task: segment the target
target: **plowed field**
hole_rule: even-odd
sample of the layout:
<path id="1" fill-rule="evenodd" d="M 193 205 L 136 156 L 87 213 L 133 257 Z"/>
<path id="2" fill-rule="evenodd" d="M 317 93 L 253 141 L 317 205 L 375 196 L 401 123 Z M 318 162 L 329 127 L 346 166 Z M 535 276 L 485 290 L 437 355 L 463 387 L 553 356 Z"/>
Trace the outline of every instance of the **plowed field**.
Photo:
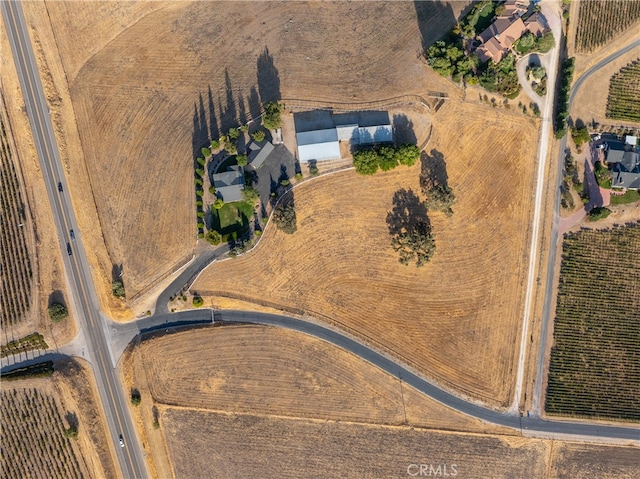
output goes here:
<path id="1" fill-rule="evenodd" d="M 256 113 L 261 101 L 277 98 L 315 98 L 347 101 L 369 101 L 404 94 L 451 88 L 445 80 L 425 71 L 418 55 L 423 41 L 432 41 L 454 25 L 456 14 L 465 6 L 464 2 L 441 3 L 405 2 L 254 2 L 179 2 L 167 4 L 148 3 L 148 7 L 92 2 L 68 4 L 55 2 L 25 6 L 41 43 L 50 71 L 61 113 L 57 126 L 69 172 L 82 231 L 95 270 L 101 273 L 102 302 L 107 305 L 112 265 L 122 265 L 128 299 L 133 300 L 191 256 L 196 238 L 192 173 L 193 152 L 211 137 Z"/>
<path id="2" fill-rule="evenodd" d="M 453 411 L 431 400 L 370 364 L 328 343 L 297 332 L 261 326 L 233 326 L 211 328 L 173 334 L 145 341 L 140 346 L 140 355 L 132 360 L 143 365 L 145 377 L 142 382 L 148 384 L 154 401 L 164 404 L 238 413 L 252 413 L 294 417 L 341 420 L 396 425 L 404 424 L 452 430 L 511 433 L 510 429 L 490 426 Z"/>
<path id="3" fill-rule="evenodd" d="M 445 469 L 449 477 L 478 478 L 541 478 L 545 475 L 548 445 L 545 441 L 442 433 L 401 428 L 383 427 L 327 422 L 316 422 L 268 417 L 221 414 L 169 408 L 161 414 L 175 477 L 185 478 L 199 478 L 204 476 L 212 478 L 249 477 L 282 478 L 320 477 L 327 478 L 403 478 L 420 471 L 421 463 L 433 468 L 432 476 L 445 477 Z"/>

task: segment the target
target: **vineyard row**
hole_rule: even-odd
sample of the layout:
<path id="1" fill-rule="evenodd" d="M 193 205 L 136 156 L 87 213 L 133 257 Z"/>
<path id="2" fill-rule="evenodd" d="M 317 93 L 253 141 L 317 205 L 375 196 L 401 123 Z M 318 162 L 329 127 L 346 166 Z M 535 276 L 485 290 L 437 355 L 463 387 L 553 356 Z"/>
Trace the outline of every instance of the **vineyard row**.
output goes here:
<path id="1" fill-rule="evenodd" d="M 13 162 L 11 149 L 8 143 L 4 124 L 0 119 L 0 125 L 2 132 L 0 143 L 0 214 L 2 218 L 2 226 L 0 233 L 0 326 L 17 323 L 22 320 L 30 306 L 32 286 L 32 272 L 30 256 L 25 236 L 24 225 L 27 220 L 25 205 L 21 194 L 16 171 Z"/>

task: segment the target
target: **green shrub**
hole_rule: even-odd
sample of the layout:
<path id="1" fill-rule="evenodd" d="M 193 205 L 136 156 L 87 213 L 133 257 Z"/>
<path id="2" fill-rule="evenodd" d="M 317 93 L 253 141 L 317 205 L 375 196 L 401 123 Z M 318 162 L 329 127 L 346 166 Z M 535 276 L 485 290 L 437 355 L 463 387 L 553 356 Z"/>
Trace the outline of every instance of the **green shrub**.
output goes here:
<path id="1" fill-rule="evenodd" d="M 210 145 L 210 149 L 213 150 L 218 150 L 220 147 L 220 141 L 218 140 L 212 140 Z"/>
<path id="2" fill-rule="evenodd" d="M 262 231 L 260 230 L 255 230 L 255 233 L 254 231 L 255 236 L 260 237 L 262 235 Z"/>
<path id="3" fill-rule="evenodd" d="M 198 189 L 197 191 L 196 189 L 196 196 L 201 197 L 205 194 L 204 193 L 202 189 Z"/>
<path id="4" fill-rule="evenodd" d="M 262 123 L 265 128 L 270 129 L 276 129 L 280 128 L 281 124 L 281 117 L 282 107 L 279 103 L 275 102 L 269 102 L 264 105 L 264 113 L 262 117 Z"/>
<path id="5" fill-rule="evenodd" d="M 239 130 L 244 133 L 245 131 L 246 133 L 249 129 L 249 126 L 247 125 L 243 125 L 239 127 Z"/>
<path id="6" fill-rule="evenodd" d="M 248 163 L 248 156 L 244 154 L 240 154 L 236 156 L 237 165 L 242 166 L 246 166 Z"/>
<path id="7" fill-rule="evenodd" d="M 260 129 L 261 130 L 258 130 L 251 135 L 254 141 L 258 142 L 258 143 L 262 142 L 265 138 L 265 134 L 264 130 Z"/>
<path id="8" fill-rule="evenodd" d="M 197 200 L 196 202 L 196 206 L 198 207 L 202 207 L 203 205 L 203 201 L 201 200 Z"/>
<path id="9" fill-rule="evenodd" d="M 309 166 L 309 173 L 313 176 L 317 175 L 319 172 L 318 168 L 316 165 L 313 165 Z"/>
<path id="10" fill-rule="evenodd" d="M 220 233 L 214 230 L 209 230 L 206 235 L 206 239 L 209 243 L 213 245 L 217 245 L 221 243 L 222 239 L 222 237 Z"/>
<path id="11" fill-rule="evenodd" d="M 196 175 L 200 178 L 202 178 L 204 174 L 204 169 L 202 168 L 197 168 L 195 171 Z"/>
<path id="12" fill-rule="evenodd" d="M 203 147 L 201 150 L 202 155 L 206 158 L 207 157 L 211 156 L 211 150 L 207 147 Z"/>
<path id="13" fill-rule="evenodd" d="M 224 201 L 220 198 L 219 198 L 215 200 L 212 206 L 216 209 L 221 209 L 224 205 Z"/>
<path id="14" fill-rule="evenodd" d="M 200 218 L 204 218 L 204 212 L 200 211 L 198 212 L 197 213 L 197 217 Z"/>
<path id="15" fill-rule="evenodd" d="M 228 132 L 228 136 L 229 140 L 234 141 L 238 140 L 240 133 L 238 129 L 236 128 L 230 128 Z"/>
<path id="16" fill-rule="evenodd" d="M 205 158 L 200 157 L 196 160 L 199 165 L 204 167 L 206 163 L 206 162 Z"/>
<path id="17" fill-rule="evenodd" d="M 599 221 L 597 220 L 603 219 L 607 217 L 611 214 L 611 210 L 607 208 L 603 207 L 597 207 L 592 209 L 589 213 L 588 218 L 589 216 L 589 221 Z"/>
<path id="18" fill-rule="evenodd" d="M 208 190 L 210 194 L 214 195 L 216 194 L 216 190 L 214 186 L 212 186 L 214 185 L 210 186 Z"/>
<path id="19" fill-rule="evenodd" d="M 64 436 L 71 439 L 77 439 L 78 435 L 78 431 L 77 426 L 73 425 L 66 429 L 64 431 Z"/>
<path id="20" fill-rule="evenodd" d="M 195 186 L 202 186 L 203 184 L 203 180 L 199 178 L 195 178 L 194 181 Z"/>
<path id="21" fill-rule="evenodd" d="M 50 318 L 52 322 L 58 322 L 63 320 L 68 317 L 68 312 L 65 306 L 61 304 L 57 303 L 53 303 L 48 309 L 48 313 Z"/>
<path id="22" fill-rule="evenodd" d="M 131 392 L 131 401 L 132 405 L 136 406 L 140 405 L 141 401 L 141 395 L 139 391 L 135 389 L 134 388 Z"/>
<path id="23" fill-rule="evenodd" d="M 296 181 L 301 181 L 303 178 L 303 174 L 300 172 L 299 172 L 295 174 L 295 177 Z"/>
<path id="24" fill-rule="evenodd" d="M 197 224 L 197 228 L 200 230 L 204 229 L 205 225 L 203 222 L 198 222 Z"/>
<path id="25" fill-rule="evenodd" d="M 199 232 L 198 234 L 198 238 L 201 239 L 205 238 L 205 234 L 203 232 Z"/>
<path id="26" fill-rule="evenodd" d="M 112 291 L 113 295 L 119 298 L 124 298 L 125 296 L 125 290 L 122 281 L 117 280 L 112 283 Z"/>
<path id="27" fill-rule="evenodd" d="M 193 306 L 196 307 L 201 307 L 204 303 L 203 299 L 199 296 L 194 296 L 192 302 Z"/>
<path id="28" fill-rule="evenodd" d="M 286 179 L 284 179 L 280 181 L 280 185 L 283 187 L 289 186 L 291 182 L 289 181 L 291 180 L 284 178 Z"/>

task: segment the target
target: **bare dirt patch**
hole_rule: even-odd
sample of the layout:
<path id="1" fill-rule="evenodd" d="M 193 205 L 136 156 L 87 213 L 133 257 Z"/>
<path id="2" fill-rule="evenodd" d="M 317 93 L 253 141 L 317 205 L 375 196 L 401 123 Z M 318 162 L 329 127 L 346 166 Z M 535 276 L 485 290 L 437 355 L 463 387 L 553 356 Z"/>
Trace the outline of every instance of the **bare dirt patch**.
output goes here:
<path id="1" fill-rule="evenodd" d="M 246 415 L 234 415 L 202 412 L 172 408 L 168 408 L 161 413 L 175 477 L 272 477 L 284 478 L 317 477 L 407 477 L 410 464 L 432 464 L 434 468 L 440 467 L 440 476 L 444 475 L 445 464 L 449 475 L 456 471 L 457 477 L 514 477 L 514 472 L 517 477 L 543 477 L 548 446 L 545 441 L 529 440 L 511 444 L 500 437 L 440 433 L 404 428 L 370 426 L 343 423 L 297 420 Z"/>
<path id="2" fill-rule="evenodd" d="M 193 153 L 201 142 L 255 112 L 257 101 L 274 97 L 305 98 L 312 92 L 318 97 L 345 101 L 387 98 L 398 94 L 451 88 L 450 83 L 425 70 L 418 56 L 423 41 L 431 41 L 451 27 L 464 4 L 414 4 L 410 2 L 342 3 L 270 3 L 205 2 L 157 4 L 163 10 L 151 13 L 156 7 L 107 5 L 91 2 L 71 6 L 53 2 L 26 6 L 28 18 L 40 35 L 46 65 L 61 101 L 58 131 L 74 192 L 74 198 L 104 308 L 119 309 L 108 295 L 112 264 L 123 264 L 125 286 L 130 299 L 142 293 L 190 256 L 195 242 L 192 172 Z M 275 75 L 256 71 L 258 58 L 266 52 L 275 67 Z M 93 41 L 76 52 L 78 32 L 87 31 Z M 374 19 L 385 18 L 384 30 Z M 209 105 L 207 90 L 213 91 Z M 345 23 L 344 17 L 359 20 Z"/>
<path id="3" fill-rule="evenodd" d="M 238 259 L 212 264 L 192 286 L 201 294 L 223 295 L 228 290 L 259 303 L 263 300 L 303 310 L 309 314 L 333 323 L 392 353 L 421 371 L 459 391 L 497 405 L 507 405 L 514 373 L 512 369 L 521 320 L 536 139 L 535 122 L 520 115 L 458 101 L 437 113 L 430 147 L 445 154 L 447 174 L 457 199 L 451 219 L 440 213 L 430 214 L 437 247 L 433 261 L 421 269 L 401 265 L 391 247 L 385 218 L 392 207 L 393 193 L 404 187 L 419 193 L 420 165 L 364 178 L 350 170 L 314 180 L 295 189 L 298 232 L 289 236 L 268 225 L 258 248 Z"/>

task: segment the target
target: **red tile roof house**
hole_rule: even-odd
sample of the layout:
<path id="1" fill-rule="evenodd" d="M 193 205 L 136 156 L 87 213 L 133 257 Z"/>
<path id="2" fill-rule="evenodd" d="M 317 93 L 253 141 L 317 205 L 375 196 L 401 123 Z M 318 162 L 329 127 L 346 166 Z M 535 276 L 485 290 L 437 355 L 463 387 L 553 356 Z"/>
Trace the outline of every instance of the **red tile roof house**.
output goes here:
<path id="1" fill-rule="evenodd" d="M 498 17 L 495 22 L 479 35 L 482 43 L 477 50 L 480 61 L 485 62 L 491 59 L 496 63 L 500 62 L 509 51 L 515 41 L 519 39 L 524 34 L 527 29 L 524 23 L 520 17 Z"/>

